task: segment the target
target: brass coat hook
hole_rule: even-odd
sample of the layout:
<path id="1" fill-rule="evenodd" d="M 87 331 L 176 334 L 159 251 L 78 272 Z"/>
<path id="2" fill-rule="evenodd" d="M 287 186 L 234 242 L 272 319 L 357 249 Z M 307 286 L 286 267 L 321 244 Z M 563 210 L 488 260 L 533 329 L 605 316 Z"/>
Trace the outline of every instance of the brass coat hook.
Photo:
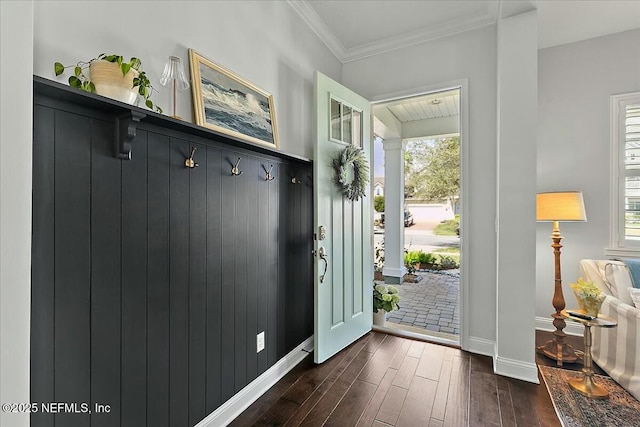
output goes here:
<path id="1" fill-rule="evenodd" d="M 195 146 L 194 148 L 193 146 L 191 149 L 190 157 L 185 160 L 185 166 L 188 168 L 194 168 L 199 166 L 199 164 L 195 162 L 194 163 L 193 157 L 196 150 Z"/>
<path id="2" fill-rule="evenodd" d="M 233 166 L 231 170 L 231 174 L 235 176 L 241 175 L 243 172 L 238 169 L 238 166 L 240 162 L 241 158 L 239 156 L 238 159 L 234 166 Z"/>
<path id="3" fill-rule="evenodd" d="M 271 173 L 273 168 L 273 165 L 270 165 L 270 167 L 268 171 L 264 165 L 263 166 L 264 171 L 265 169 L 266 175 L 265 180 L 267 181 L 271 181 L 275 179 L 275 175 L 274 177 Z"/>

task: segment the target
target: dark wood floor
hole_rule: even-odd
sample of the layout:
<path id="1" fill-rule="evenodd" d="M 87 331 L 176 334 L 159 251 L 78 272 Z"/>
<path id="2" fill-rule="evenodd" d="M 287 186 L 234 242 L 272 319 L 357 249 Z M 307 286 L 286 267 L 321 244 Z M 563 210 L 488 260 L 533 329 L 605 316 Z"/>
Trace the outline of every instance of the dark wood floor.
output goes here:
<path id="1" fill-rule="evenodd" d="M 468 353 L 458 349 L 403 338 L 376 332 L 371 332 L 322 365 L 314 365 L 311 354 L 239 416 L 231 425 L 236 426 L 392 426 L 423 426 L 428 427 L 451 426 L 560 426 L 551 401 L 543 382 L 538 385 L 493 374 L 491 358 Z M 543 356 L 537 356 L 536 363 L 554 366 L 555 362 Z M 552 336 L 547 333 L 537 333 L 536 341 L 541 344 Z M 578 348 L 582 348 L 581 338 L 573 337 L 569 341 Z M 570 369 L 580 369 L 581 365 L 564 365 Z"/>

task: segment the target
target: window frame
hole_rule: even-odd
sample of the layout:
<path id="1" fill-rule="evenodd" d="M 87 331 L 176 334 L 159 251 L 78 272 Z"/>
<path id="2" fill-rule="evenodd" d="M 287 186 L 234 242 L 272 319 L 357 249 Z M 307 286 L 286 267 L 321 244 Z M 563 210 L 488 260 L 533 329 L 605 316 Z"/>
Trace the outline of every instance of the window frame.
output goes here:
<path id="1" fill-rule="evenodd" d="M 341 144 L 346 146 L 353 143 L 355 133 L 355 112 L 358 112 L 360 119 L 358 137 L 359 143 L 355 146 L 362 149 L 363 133 L 363 110 L 330 93 L 329 96 L 329 141 Z M 340 104 L 340 117 L 339 121 L 340 125 L 340 139 L 335 138 L 333 137 L 332 106 L 332 100 Z M 351 142 L 345 141 L 344 138 L 344 119 L 346 116 L 344 113 L 344 107 L 348 107 L 351 111 L 349 114 L 351 121 Z"/>
<path id="2" fill-rule="evenodd" d="M 605 256 L 640 256 L 640 239 L 636 241 L 626 239 L 625 226 L 625 216 L 626 212 L 625 201 L 626 177 L 625 157 L 626 141 L 626 106 L 634 104 L 640 104 L 640 92 L 634 92 L 610 96 L 610 128 L 611 132 L 610 147 L 610 237 L 609 247 L 605 248 Z"/>

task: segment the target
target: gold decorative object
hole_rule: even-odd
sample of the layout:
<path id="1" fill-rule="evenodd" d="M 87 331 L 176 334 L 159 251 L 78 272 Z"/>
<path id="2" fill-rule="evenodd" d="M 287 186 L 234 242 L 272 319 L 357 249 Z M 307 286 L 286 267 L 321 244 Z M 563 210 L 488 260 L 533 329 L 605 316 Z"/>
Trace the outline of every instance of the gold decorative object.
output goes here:
<path id="1" fill-rule="evenodd" d="M 195 153 L 196 149 L 197 148 L 193 147 L 191 149 L 190 157 L 185 160 L 185 166 L 188 168 L 194 168 L 199 166 L 199 164 L 195 162 L 193 158 Z"/>
<path id="2" fill-rule="evenodd" d="M 265 166 L 263 164 L 263 169 L 264 169 L 266 174 L 265 179 L 267 181 L 271 181 L 275 179 L 275 177 L 272 173 L 273 167 L 273 165 L 270 165 L 269 169 L 267 170 Z"/>
<path id="3" fill-rule="evenodd" d="M 233 166 L 231 170 L 231 174 L 234 176 L 238 176 L 242 174 L 244 172 L 239 170 L 239 164 L 241 160 L 241 157 L 238 157 L 237 162 Z"/>
<path id="4" fill-rule="evenodd" d="M 562 290 L 560 254 L 562 236 L 560 235 L 559 226 L 559 221 L 586 221 L 586 216 L 582 193 L 577 191 L 567 192 L 549 192 L 537 194 L 536 220 L 540 222 L 553 222 L 552 247 L 554 251 L 555 273 L 555 283 L 552 304 L 556 311 L 552 314 L 553 324 L 556 329 L 553 333 L 554 337 L 537 350 L 551 359 L 557 360 L 559 367 L 563 362 L 574 363 L 579 359 L 574 349 L 564 341 L 566 334 L 563 330 L 567 325 L 561 313 L 565 306 L 565 301 Z"/>
<path id="5" fill-rule="evenodd" d="M 598 399 L 605 399 L 609 397 L 608 391 L 603 387 L 595 383 L 593 379 L 592 358 L 591 350 L 592 342 L 592 338 L 591 327 L 595 327 L 612 328 L 617 326 L 617 322 L 613 319 L 605 316 L 593 319 L 585 319 L 580 317 L 572 316 L 571 313 L 564 310 L 560 313 L 564 317 L 584 325 L 584 341 L 585 347 L 582 374 L 582 378 L 568 380 L 570 387 L 586 397 Z"/>

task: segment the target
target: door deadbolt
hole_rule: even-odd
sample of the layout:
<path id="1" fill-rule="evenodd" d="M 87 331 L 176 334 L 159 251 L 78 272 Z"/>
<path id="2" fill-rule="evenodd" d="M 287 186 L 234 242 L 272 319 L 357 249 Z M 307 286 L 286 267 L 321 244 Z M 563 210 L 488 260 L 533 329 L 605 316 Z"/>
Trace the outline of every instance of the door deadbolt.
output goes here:
<path id="1" fill-rule="evenodd" d="M 319 226 L 318 229 L 318 240 L 324 240 L 326 237 L 326 228 L 323 226 Z"/>

